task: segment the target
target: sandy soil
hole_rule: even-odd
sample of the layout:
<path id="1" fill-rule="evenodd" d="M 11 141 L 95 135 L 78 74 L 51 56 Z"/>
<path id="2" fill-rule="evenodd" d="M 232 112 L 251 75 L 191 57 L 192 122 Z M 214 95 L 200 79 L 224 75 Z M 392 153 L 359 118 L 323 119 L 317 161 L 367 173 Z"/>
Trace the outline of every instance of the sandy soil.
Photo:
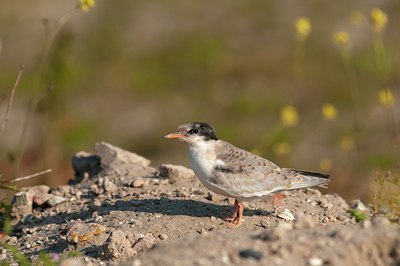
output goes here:
<path id="1" fill-rule="evenodd" d="M 351 207 L 337 194 L 323 194 L 315 188 L 284 193 L 247 204 L 244 214 L 244 223 L 239 227 L 231 227 L 222 219 L 231 214 L 233 201 L 211 193 L 201 185 L 191 170 L 181 166 L 163 165 L 158 168 L 152 167 L 149 160 L 106 143 L 97 143 L 95 147 L 95 154 L 80 152 L 71 160 L 77 177 L 68 185 L 51 188 L 44 186 L 31 187 L 17 193 L 13 201 L 14 233 L 3 241 L 14 246 L 35 261 L 40 251 L 46 251 L 56 259 L 61 255 L 73 251 L 79 251 L 81 255 L 76 258 L 64 261 L 63 265 L 223 265 L 237 265 L 245 263 L 252 265 L 400 265 L 400 226 L 391 224 L 385 217 L 374 217 L 364 205 L 358 204 L 359 208 L 371 217 L 358 225 L 347 212 Z M 0 259 L 14 261 L 13 255 L 6 249 L 0 248 Z"/>

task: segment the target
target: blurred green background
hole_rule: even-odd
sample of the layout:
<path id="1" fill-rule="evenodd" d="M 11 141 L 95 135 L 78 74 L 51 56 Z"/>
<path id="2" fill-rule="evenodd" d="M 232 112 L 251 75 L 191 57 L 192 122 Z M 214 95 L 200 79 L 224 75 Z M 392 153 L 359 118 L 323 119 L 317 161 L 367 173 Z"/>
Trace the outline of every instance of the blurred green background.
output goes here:
<path id="1" fill-rule="evenodd" d="M 106 141 L 149 158 L 155 167 L 161 163 L 188 164 L 185 145 L 163 140 L 161 136 L 174 130 L 180 124 L 192 121 L 206 121 L 215 128 L 219 137 L 243 148 L 259 154 L 282 166 L 329 173 L 334 177 L 328 191 L 335 191 L 349 199 L 367 197 L 368 187 L 377 170 L 395 169 L 400 160 L 399 68 L 400 64 L 400 1 L 357 0 L 351 1 L 321 1 L 313 0 L 291 1 L 198 1 L 126 0 L 114 1 L 98 0 L 93 8 L 83 11 L 76 7 L 77 1 L 58 0 L 14 1 L 0 0 L 0 113 L 2 118 L 20 65 L 24 64 L 24 72 L 15 96 L 8 123 L 0 139 L 0 170 L 3 177 L 22 176 L 50 168 L 54 171 L 44 177 L 32 179 L 22 184 L 46 183 L 52 186 L 65 183 L 73 174 L 70 164 L 71 155 L 81 150 L 91 151 L 95 141 Z M 25 136 L 21 136 L 28 112 L 28 124 Z"/>

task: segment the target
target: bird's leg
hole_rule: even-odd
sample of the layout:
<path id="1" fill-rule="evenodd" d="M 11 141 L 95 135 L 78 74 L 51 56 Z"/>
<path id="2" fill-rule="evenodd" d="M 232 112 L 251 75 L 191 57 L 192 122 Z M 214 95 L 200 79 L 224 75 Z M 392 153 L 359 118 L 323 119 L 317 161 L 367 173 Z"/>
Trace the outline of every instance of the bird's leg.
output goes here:
<path id="1" fill-rule="evenodd" d="M 243 203 L 239 202 L 236 199 L 235 201 L 235 205 L 234 212 L 231 218 L 234 217 L 236 217 L 233 219 L 228 221 L 231 223 L 228 225 L 233 226 L 239 226 L 241 223 L 243 215 L 244 207 Z"/>
<path id="2" fill-rule="evenodd" d="M 239 206 L 239 202 L 235 199 L 233 214 L 232 215 L 225 218 L 226 221 L 232 222 L 236 220 L 237 218 Z"/>

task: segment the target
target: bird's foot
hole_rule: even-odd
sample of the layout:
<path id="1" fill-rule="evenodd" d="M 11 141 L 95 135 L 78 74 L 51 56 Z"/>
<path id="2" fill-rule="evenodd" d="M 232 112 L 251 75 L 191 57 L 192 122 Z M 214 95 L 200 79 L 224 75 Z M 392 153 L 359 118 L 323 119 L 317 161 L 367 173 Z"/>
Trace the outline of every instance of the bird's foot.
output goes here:
<path id="1" fill-rule="evenodd" d="M 230 227 L 237 227 L 241 225 L 241 220 L 237 219 L 236 219 L 232 221 L 229 221 L 227 225 Z"/>
<path id="2" fill-rule="evenodd" d="M 225 217 L 224 220 L 229 222 L 233 222 L 237 220 L 237 219 L 236 215 L 232 215 L 232 216 Z"/>

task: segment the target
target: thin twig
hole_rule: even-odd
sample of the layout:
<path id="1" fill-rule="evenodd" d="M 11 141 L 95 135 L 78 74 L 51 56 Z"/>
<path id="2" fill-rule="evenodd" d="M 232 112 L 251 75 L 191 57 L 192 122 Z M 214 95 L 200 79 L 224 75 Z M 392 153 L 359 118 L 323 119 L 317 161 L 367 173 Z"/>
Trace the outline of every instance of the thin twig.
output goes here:
<path id="1" fill-rule="evenodd" d="M 29 179 L 34 177 L 48 173 L 52 171 L 52 169 L 48 169 L 37 173 L 26 176 L 13 179 L 9 181 L 9 183 L 16 182 L 23 180 Z"/>
<path id="2" fill-rule="evenodd" d="M 0 128 L 0 136 L 2 135 L 3 131 L 8 120 L 9 111 L 10 111 L 12 105 L 15 92 L 21 77 L 23 72 L 23 65 L 21 65 L 20 68 L 19 72 L 16 79 L 9 98 L 8 103 L 4 117 Z"/>

